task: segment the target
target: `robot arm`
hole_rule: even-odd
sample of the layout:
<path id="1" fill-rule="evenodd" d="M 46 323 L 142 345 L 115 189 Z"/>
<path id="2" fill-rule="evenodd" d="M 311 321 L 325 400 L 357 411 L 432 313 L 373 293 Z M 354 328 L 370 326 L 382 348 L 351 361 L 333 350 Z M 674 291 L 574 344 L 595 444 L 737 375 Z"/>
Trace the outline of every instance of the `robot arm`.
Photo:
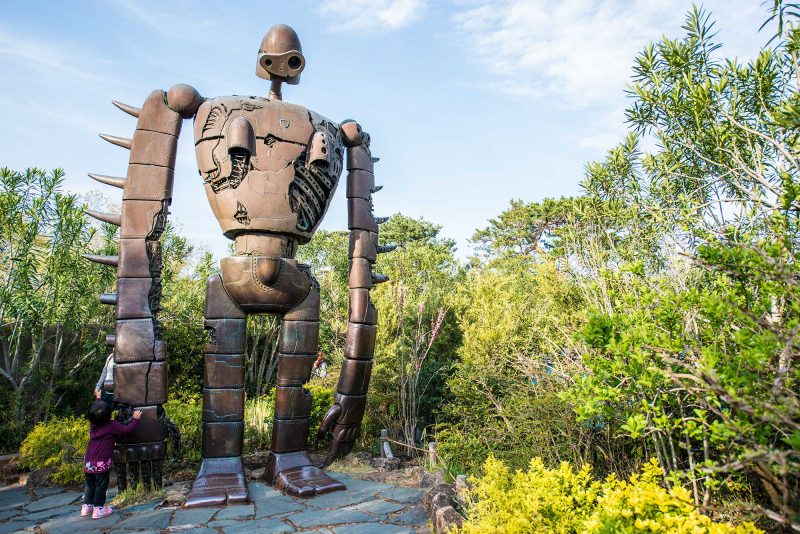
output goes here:
<path id="1" fill-rule="evenodd" d="M 378 247 L 378 225 L 387 219 L 372 217 L 372 194 L 380 189 L 374 184 L 373 163 L 369 147 L 370 138 L 355 121 L 345 121 L 341 127 L 347 151 L 347 181 L 348 225 L 350 230 L 349 253 L 349 315 L 343 364 L 335 396 L 335 403 L 324 416 L 320 430 L 321 434 L 332 432 L 332 441 L 324 465 L 328 465 L 335 459 L 349 453 L 359 432 L 365 409 L 377 329 L 377 311 L 371 302 L 369 293 L 374 284 L 385 282 L 389 277 L 371 272 L 378 253 L 388 252 L 395 247 Z"/>
<path id="2" fill-rule="evenodd" d="M 183 119 L 192 117 L 203 100 L 194 88 L 181 84 L 173 87 L 166 93 L 158 89 L 149 95 L 141 109 L 115 102 L 116 107 L 139 119 L 132 140 L 100 134 L 108 142 L 130 150 L 127 177 L 121 178 L 89 174 L 97 181 L 123 189 L 122 211 L 120 215 L 87 211 L 93 218 L 120 226 L 119 256 L 85 256 L 90 260 L 117 268 L 117 293 L 99 295 L 101 302 L 115 306 L 116 324 L 115 334 L 107 337 L 107 344 L 114 347 L 114 401 L 125 412 L 136 408 L 144 413 L 135 431 L 121 438 L 114 451 L 114 461 L 117 467 L 120 489 L 126 488 L 129 473 L 134 484 L 140 480 L 149 488 L 151 481 L 157 486 L 161 486 L 161 469 L 164 456 L 167 422 L 162 405 L 167 399 L 167 365 L 165 359 L 165 348 L 156 316 L 160 308 L 162 262 L 160 237 L 165 228 L 172 191 L 177 142 Z"/>

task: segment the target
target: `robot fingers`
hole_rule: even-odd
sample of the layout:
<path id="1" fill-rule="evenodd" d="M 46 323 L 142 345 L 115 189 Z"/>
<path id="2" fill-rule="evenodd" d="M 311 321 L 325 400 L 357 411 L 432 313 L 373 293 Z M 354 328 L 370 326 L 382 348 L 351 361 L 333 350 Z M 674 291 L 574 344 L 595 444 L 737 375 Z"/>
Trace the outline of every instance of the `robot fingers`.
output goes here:
<path id="1" fill-rule="evenodd" d="M 328 411 L 324 417 L 321 423 L 319 433 L 320 437 L 324 436 L 327 432 L 331 431 L 336 423 L 339 419 L 342 413 L 342 407 L 338 404 L 334 404 Z"/>
<path id="2" fill-rule="evenodd" d="M 334 437 L 330 444 L 326 458 L 322 463 L 320 467 L 325 467 L 331 464 L 335 459 L 344 457 L 349 454 L 355 444 L 355 440 L 358 433 L 359 427 L 351 425 L 337 425 L 334 431 Z"/>

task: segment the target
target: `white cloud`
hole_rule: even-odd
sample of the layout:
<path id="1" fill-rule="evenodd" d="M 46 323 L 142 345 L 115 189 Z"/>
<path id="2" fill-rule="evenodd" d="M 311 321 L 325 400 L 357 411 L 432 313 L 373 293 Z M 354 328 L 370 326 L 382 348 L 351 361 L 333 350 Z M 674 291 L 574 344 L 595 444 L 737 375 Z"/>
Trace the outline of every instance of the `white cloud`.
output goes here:
<path id="1" fill-rule="evenodd" d="M 195 4 L 188 0 L 174 0 L 170 2 L 164 2 L 160 0 L 118 0 L 110 4 L 127 18 L 158 33 L 175 38 L 191 40 L 203 40 L 214 34 L 220 26 L 219 18 L 209 14 L 208 10 L 201 9 Z"/>
<path id="2" fill-rule="evenodd" d="M 86 82 L 97 83 L 105 80 L 99 66 L 108 66 L 110 62 L 67 42 L 46 40 L 8 31 L 0 27 L 0 55 L 23 68 L 31 68 L 47 75 L 58 75 L 62 80 L 66 79 L 78 82 Z"/>
<path id="3" fill-rule="evenodd" d="M 451 18 L 466 53 L 474 55 L 473 60 L 481 65 L 492 80 L 492 86 L 511 96 L 533 97 L 540 96 L 553 98 L 556 103 L 570 107 L 580 107 L 620 99 L 631 72 L 632 61 L 647 43 L 660 39 L 663 34 L 674 36 L 680 35 L 680 25 L 691 4 L 689 0 L 631 0 L 474 0 L 463 3 L 464 7 Z M 704 3 L 719 22 L 718 28 L 728 29 L 721 32 L 722 42 L 729 36 L 734 45 L 723 50 L 740 54 L 757 51 L 756 31 L 765 11 L 753 0 L 711 0 Z M 766 41 L 766 36 L 760 35 L 757 44 Z"/>
<path id="4" fill-rule="evenodd" d="M 335 20 L 334 30 L 341 31 L 352 29 L 374 30 L 379 29 L 397 29 L 410 24 L 418 19 L 427 10 L 427 0 L 324 0 L 319 7 L 320 14 L 330 16 Z"/>

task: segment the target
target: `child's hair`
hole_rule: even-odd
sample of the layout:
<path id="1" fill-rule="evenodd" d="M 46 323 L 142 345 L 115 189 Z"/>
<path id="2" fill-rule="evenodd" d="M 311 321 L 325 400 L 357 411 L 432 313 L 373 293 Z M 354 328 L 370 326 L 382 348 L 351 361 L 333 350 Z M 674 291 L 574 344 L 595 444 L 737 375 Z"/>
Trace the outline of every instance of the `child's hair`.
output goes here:
<path id="1" fill-rule="evenodd" d="M 109 403 L 100 399 L 96 399 L 91 406 L 88 413 L 88 418 L 91 423 L 95 425 L 101 425 L 110 421 L 112 410 Z"/>

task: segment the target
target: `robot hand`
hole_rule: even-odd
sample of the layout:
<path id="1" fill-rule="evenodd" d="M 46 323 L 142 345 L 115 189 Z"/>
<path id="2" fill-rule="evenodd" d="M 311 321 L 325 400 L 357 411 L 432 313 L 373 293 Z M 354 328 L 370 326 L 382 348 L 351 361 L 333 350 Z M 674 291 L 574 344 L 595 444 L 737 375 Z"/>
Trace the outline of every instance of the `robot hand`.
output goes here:
<path id="1" fill-rule="evenodd" d="M 344 457 L 351 451 L 359 432 L 366 405 L 366 395 L 347 395 L 337 392 L 335 402 L 325 415 L 321 424 L 319 435 L 323 436 L 329 432 L 332 434 L 332 440 L 330 444 L 328 454 L 323 463 L 325 467 L 337 458 Z"/>

